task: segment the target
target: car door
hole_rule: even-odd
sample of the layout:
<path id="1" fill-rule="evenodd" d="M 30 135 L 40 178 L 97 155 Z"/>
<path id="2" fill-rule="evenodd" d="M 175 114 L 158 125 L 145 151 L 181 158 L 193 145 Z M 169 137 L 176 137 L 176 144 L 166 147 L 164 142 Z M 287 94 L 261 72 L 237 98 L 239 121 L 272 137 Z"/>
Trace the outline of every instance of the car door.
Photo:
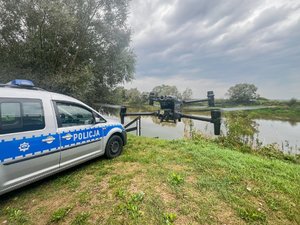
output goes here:
<path id="1" fill-rule="evenodd" d="M 61 153 L 60 168 L 69 167 L 87 160 L 102 154 L 104 152 L 102 140 L 103 134 L 103 123 L 106 121 L 100 121 L 100 123 L 96 124 L 95 113 L 91 110 L 84 106 L 78 103 L 62 101 L 54 101 L 54 103 L 56 110 L 58 126 L 58 132 L 60 136 L 61 144 Z"/>
<path id="2" fill-rule="evenodd" d="M 0 98 L 0 193 L 15 187 L 21 186 L 52 172 L 59 168 L 60 149 L 60 143 L 53 118 L 54 112 L 50 102 L 39 99 L 4 98 Z"/>

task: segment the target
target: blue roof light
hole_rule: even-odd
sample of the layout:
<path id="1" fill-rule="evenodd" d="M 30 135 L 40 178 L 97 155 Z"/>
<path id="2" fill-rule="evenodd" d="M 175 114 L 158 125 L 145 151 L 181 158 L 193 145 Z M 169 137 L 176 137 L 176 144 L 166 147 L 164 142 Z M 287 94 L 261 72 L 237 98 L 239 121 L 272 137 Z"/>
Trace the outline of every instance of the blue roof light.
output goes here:
<path id="1" fill-rule="evenodd" d="M 8 83 L 9 85 L 13 85 L 27 87 L 33 87 L 35 86 L 31 80 L 27 80 L 15 79 L 17 80 L 13 80 Z"/>

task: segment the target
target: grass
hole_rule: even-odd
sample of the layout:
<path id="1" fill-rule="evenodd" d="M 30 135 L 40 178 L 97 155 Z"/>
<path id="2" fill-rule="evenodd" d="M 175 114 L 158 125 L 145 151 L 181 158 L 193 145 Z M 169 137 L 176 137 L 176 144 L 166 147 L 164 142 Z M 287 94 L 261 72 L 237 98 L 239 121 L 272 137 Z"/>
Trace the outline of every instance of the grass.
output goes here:
<path id="1" fill-rule="evenodd" d="M 0 224 L 4 222 L 8 224 L 169 224 L 300 224 L 300 165 L 275 159 L 269 159 L 260 156 L 234 151 L 220 146 L 205 139 L 198 139 L 193 141 L 181 140 L 171 141 L 129 136 L 128 144 L 121 156 L 113 160 L 108 160 L 100 158 L 52 177 L 18 190 L 2 197 L 0 201 Z"/>
<path id="2" fill-rule="evenodd" d="M 71 224 L 74 225 L 84 225 L 88 224 L 88 220 L 90 216 L 90 214 L 86 212 L 82 212 L 84 213 L 78 213 L 75 217 L 75 218 L 72 222 Z"/>

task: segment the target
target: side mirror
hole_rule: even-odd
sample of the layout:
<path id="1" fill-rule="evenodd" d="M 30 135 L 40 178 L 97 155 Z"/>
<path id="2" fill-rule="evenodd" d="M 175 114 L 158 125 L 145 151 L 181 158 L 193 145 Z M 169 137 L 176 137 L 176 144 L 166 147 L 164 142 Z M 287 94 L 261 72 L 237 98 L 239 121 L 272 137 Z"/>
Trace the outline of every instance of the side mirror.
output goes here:
<path id="1" fill-rule="evenodd" d="M 95 124 L 101 123 L 101 118 L 97 117 L 95 117 Z"/>

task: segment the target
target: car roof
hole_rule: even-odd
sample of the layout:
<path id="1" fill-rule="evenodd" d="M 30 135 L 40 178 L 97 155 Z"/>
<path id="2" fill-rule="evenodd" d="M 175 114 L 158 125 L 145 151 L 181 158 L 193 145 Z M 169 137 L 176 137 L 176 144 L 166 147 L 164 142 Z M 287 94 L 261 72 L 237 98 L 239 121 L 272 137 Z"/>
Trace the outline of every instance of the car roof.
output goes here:
<path id="1" fill-rule="evenodd" d="M 17 88 L 6 86 L 2 87 L 0 87 L 0 95 L 1 97 L 10 98 L 29 98 L 42 99 L 49 98 L 50 96 L 49 92 L 41 90 L 29 89 L 21 88 Z"/>
<path id="2" fill-rule="evenodd" d="M 50 99 L 58 101 L 68 101 L 85 105 L 89 108 L 87 105 L 80 101 L 72 97 L 65 95 L 57 93 L 47 91 L 38 89 L 17 88 L 5 86 L 6 87 L 0 87 L 0 96 L 6 98 L 17 98 L 36 99 Z"/>

